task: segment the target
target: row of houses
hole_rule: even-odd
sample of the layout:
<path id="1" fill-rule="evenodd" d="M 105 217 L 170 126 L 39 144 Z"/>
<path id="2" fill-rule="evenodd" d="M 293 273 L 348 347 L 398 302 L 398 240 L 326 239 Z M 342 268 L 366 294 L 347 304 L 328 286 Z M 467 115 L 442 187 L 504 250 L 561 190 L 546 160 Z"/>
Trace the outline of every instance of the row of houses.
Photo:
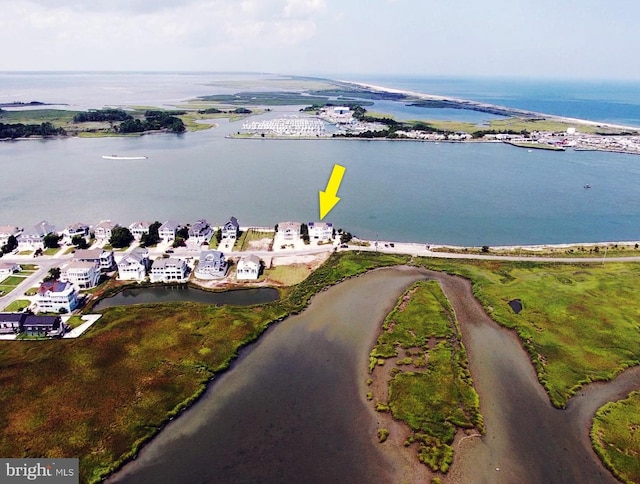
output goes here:
<path id="1" fill-rule="evenodd" d="M 18 243 L 18 250 L 22 251 L 44 249 L 45 237 L 50 234 L 57 234 L 62 237 L 61 242 L 71 244 L 72 239 L 76 236 L 81 236 L 88 240 L 92 232 L 99 245 L 108 242 L 112 235 L 115 228 L 120 227 L 118 223 L 105 219 L 93 227 L 82 223 L 71 224 L 58 234 L 53 226 L 44 220 L 31 227 L 22 228 L 15 226 L 0 226 L 0 247 L 6 245 L 11 236 L 15 237 Z M 214 229 L 205 219 L 201 219 L 188 226 L 189 239 L 194 246 L 208 243 L 214 234 Z M 177 232 L 184 226 L 173 220 L 167 220 L 159 228 L 159 238 L 166 243 L 171 243 L 175 240 Z M 223 239 L 236 239 L 239 231 L 239 223 L 235 217 L 231 217 L 221 228 Z M 137 221 L 127 227 L 138 242 L 144 234 L 148 234 L 152 223 L 145 221 Z"/>

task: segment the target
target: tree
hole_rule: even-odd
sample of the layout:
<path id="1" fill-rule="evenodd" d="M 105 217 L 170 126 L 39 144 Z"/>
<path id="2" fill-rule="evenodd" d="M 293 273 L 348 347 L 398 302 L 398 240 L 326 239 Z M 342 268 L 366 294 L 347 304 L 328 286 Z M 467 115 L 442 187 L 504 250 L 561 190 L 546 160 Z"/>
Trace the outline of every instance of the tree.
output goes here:
<path id="1" fill-rule="evenodd" d="M 74 246 L 79 249 L 87 249 L 89 246 L 88 242 L 87 242 L 85 237 L 81 235 L 74 235 L 71 241 Z"/>
<path id="2" fill-rule="evenodd" d="M 342 231 L 341 235 L 340 233 L 340 242 L 343 244 L 345 244 L 351 241 L 352 237 L 353 237 L 351 233 L 345 231 Z"/>
<path id="3" fill-rule="evenodd" d="M 303 223 L 302 222 L 300 229 L 300 235 L 305 244 L 309 244 L 310 240 L 309 235 L 308 228 L 307 224 Z"/>
<path id="4" fill-rule="evenodd" d="M 219 229 L 217 229 L 214 235 L 216 240 L 219 245 L 222 239 L 222 231 L 219 227 Z"/>
<path id="5" fill-rule="evenodd" d="M 18 247 L 18 243 L 16 238 L 14 235 L 10 235 L 7 240 L 7 242 L 1 249 L 4 254 L 10 253 Z"/>
<path id="6" fill-rule="evenodd" d="M 121 248 L 128 247 L 134 239 L 134 238 L 130 231 L 127 227 L 122 227 L 118 226 L 112 230 L 112 234 L 109 240 L 112 247 L 117 248 Z"/>
<path id="7" fill-rule="evenodd" d="M 189 237 L 189 228 L 187 227 L 182 227 L 176 231 L 176 238 L 179 237 L 183 239 L 183 241 L 187 240 Z"/>
<path id="8" fill-rule="evenodd" d="M 150 225 L 148 233 L 143 234 L 140 241 L 140 245 L 143 247 L 147 247 L 156 245 L 160 240 L 159 229 L 162 224 L 157 221 Z"/>
<path id="9" fill-rule="evenodd" d="M 44 281 L 45 282 L 53 281 L 59 279 L 61 271 L 59 267 L 54 267 L 50 269 L 49 270 L 47 276 L 45 276 Z"/>
<path id="10" fill-rule="evenodd" d="M 59 246 L 59 242 L 62 237 L 60 235 L 53 233 L 51 233 L 44 236 L 44 247 L 47 248 L 58 248 Z"/>

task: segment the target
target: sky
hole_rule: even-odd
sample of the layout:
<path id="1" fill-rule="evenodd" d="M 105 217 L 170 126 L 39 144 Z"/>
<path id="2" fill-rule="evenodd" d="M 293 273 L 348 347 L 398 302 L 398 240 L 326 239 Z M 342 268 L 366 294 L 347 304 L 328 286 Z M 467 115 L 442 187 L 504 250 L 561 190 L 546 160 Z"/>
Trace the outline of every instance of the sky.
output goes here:
<path id="1" fill-rule="evenodd" d="M 640 50 L 640 2 L 633 0 L 325 0 L 0 0 L 0 70 L 234 71 L 327 76 L 340 74 L 515 77 L 640 80 L 640 65 L 635 57 Z"/>

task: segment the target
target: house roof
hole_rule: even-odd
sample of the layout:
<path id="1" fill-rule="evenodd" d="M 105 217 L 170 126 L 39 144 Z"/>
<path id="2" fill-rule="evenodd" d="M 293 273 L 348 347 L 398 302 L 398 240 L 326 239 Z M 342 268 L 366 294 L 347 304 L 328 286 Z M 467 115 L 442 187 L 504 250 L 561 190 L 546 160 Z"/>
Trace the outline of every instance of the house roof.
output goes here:
<path id="1" fill-rule="evenodd" d="M 61 293 L 66 291 L 70 287 L 72 287 L 71 283 L 67 282 L 63 282 L 57 280 L 51 281 L 43 282 L 40 286 L 38 290 L 38 294 L 44 294 L 48 292 L 52 292 Z"/>
<path id="2" fill-rule="evenodd" d="M 19 268 L 19 265 L 16 263 L 4 262 L 0 262 L 0 270 L 3 270 Z"/>
<path id="3" fill-rule="evenodd" d="M 225 224 L 225 228 L 228 226 L 232 226 L 236 229 L 239 229 L 239 224 L 236 218 L 232 216 Z"/>
<path id="4" fill-rule="evenodd" d="M 55 231 L 55 227 L 49 224 L 45 221 L 41 221 L 41 222 L 29 228 L 24 230 L 20 236 L 21 238 L 36 237 L 42 237 L 46 235 Z"/>
<path id="5" fill-rule="evenodd" d="M 7 226 L 0 226 L 0 235 L 15 235 L 20 232 L 20 231 L 19 227 L 6 225 Z"/>
<path id="6" fill-rule="evenodd" d="M 168 220 L 162 224 L 159 228 L 159 231 L 168 230 L 172 230 L 174 231 L 181 227 L 181 224 L 176 221 L 172 220 Z"/>
<path id="7" fill-rule="evenodd" d="M 96 268 L 97 266 L 96 261 L 93 262 L 89 261 L 83 261 L 73 260 L 73 261 L 66 265 L 65 270 L 74 269 L 87 269 Z"/>
<path id="8" fill-rule="evenodd" d="M 297 222 L 288 221 L 286 222 L 282 222 L 278 224 L 278 231 L 291 230 L 297 230 L 299 231 L 301 227 L 301 223 Z"/>
<path id="9" fill-rule="evenodd" d="M 252 255 L 244 256 L 240 259 L 239 263 L 241 262 L 245 264 L 249 263 L 253 264 L 260 265 L 260 258 L 254 254 L 250 254 Z"/>
<path id="10" fill-rule="evenodd" d="M 24 314 L 16 313 L 0 313 L 0 322 L 21 322 L 23 319 L 25 315 Z"/>
<path id="11" fill-rule="evenodd" d="M 77 231 L 82 230 L 84 231 L 89 229 L 89 225 L 82 223 L 75 223 L 66 227 L 66 231 L 73 232 Z"/>
<path id="12" fill-rule="evenodd" d="M 103 249 L 80 249 L 75 251 L 73 258 L 76 260 L 95 260 L 100 259 L 103 253 Z"/>
<path id="13" fill-rule="evenodd" d="M 128 227 L 131 229 L 139 228 L 143 229 L 147 229 L 150 227 L 151 223 L 147 221 L 138 221 L 133 223 Z"/>
<path id="14" fill-rule="evenodd" d="M 112 229 L 118 226 L 118 224 L 110 220 L 103 220 L 95 226 L 96 229 L 100 228 L 101 229 Z"/>
<path id="15" fill-rule="evenodd" d="M 60 324 L 60 316 L 46 316 L 30 315 L 26 315 L 23 321 L 23 325 L 33 326 L 37 326 L 58 328 Z"/>
<path id="16" fill-rule="evenodd" d="M 332 223 L 328 222 L 309 222 L 308 224 L 308 228 L 310 229 L 314 228 L 319 229 L 328 229 L 333 227 Z"/>
<path id="17" fill-rule="evenodd" d="M 209 223 L 204 219 L 201 219 L 197 221 L 189 228 L 189 234 L 192 235 L 198 235 L 203 232 L 207 231 L 210 227 Z"/>
<path id="18" fill-rule="evenodd" d="M 185 263 L 183 260 L 174 258 L 161 258 L 153 260 L 152 269 L 163 269 L 167 267 L 181 267 L 185 265 Z"/>

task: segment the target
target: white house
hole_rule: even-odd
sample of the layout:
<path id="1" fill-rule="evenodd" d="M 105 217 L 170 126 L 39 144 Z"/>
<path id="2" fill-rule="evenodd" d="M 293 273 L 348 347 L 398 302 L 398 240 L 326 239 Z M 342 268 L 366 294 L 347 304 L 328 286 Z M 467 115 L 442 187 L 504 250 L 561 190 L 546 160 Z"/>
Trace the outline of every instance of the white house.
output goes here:
<path id="1" fill-rule="evenodd" d="M 14 236 L 17 239 L 21 232 L 22 232 L 20 228 L 13 226 L 0 226 L 0 248 L 5 245 L 6 245 L 10 236 Z"/>
<path id="2" fill-rule="evenodd" d="M 204 244 L 208 244 L 210 240 L 213 235 L 213 231 L 208 222 L 204 219 L 200 219 L 190 226 L 188 231 L 189 237 L 188 241 L 190 245 L 198 246 Z"/>
<path id="3" fill-rule="evenodd" d="M 96 238 L 99 243 L 108 242 L 112 235 L 112 230 L 120 225 L 110 220 L 104 220 L 94 227 L 94 234 Z"/>
<path id="4" fill-rule="evenodd" d="M 62 242 L 68 245 L 70 245 L 74 236 L 80 236 L 84 238 L 88 243 L 90 235 L 90 229 L 89 225 L 81 223 L 78 223 L 67 226 L 63 231 L 62 234 L 63 237 Z"/>
<path id="5" fill-rule="evenodd" d="M 78 306 L 77 292 L 74 286 L 70 282 L 54 281 L 49 281 L 41 284 L 35 299 L 38 312 L 51 312 L 58 313 L 62 311 L 68 313 L 74 310 Z"/>
<path id="6" fill-rule="evenodd" d="M 260 258 L 257 256 L 252 254 L 252 255 L 245 256 L 239 259 L 237 266 L 236 276 L 237 280 L 257 280 L 259 276 L 260 272 L 261 266 Z"/>
<path id="7" fill-rule="evenodd" d="M 162 241 L 166 243 L 173 242 L 175 239 L 177 231 L 180 229 L 181 225 L 177 222 L 172 220 L 168 220 L 161 225 L 159 229 L 159 236 L 162 240 Z"/>
<path id="8" fill-rule="evenodd" d="M 171 258 L 160 258 L 154 260 L 150 271 L 150 282 L 186 282 L 188 269 L 184 260 Z"/>
<path id="9" fill-rule="evenodd" d="M 296 241 L 300 240 L 300 235 L 301 223 L 296 222 L 287 221 L 289 222 L 282 222 L 278 224 L 278 230 L 276 235 L 280 238 L 285 241 Z"/>
<path id="10" fill-rule="evenodd" d="M 21 270 L 21 266 L 16 263 L 2 262 L 0 262 L 0 280 L 7 276 L 9 276 Z"/>
<path id="11" fill-rule="evenodd" d="M 232 216 L 224 225 L 221 230 L 221 235 L 222 239 L 231 239 L 235 240 L 237 238 L 239 230 L 239 224 L 236 218 Z"/>
<path id="12" fill-rule="evenodd" d="M 119 276 L 117 277 L 121 280 L 135 280 L 140 281 L 145 279 L 147 270 L 149 266 L 148 252 L 146 249 L 136 248 L 130 253 L 125 255 L 117 264 Z"/>
<path id="13" fill-rule="evenodd" d="M 98 261 L 91 262 L 81 261 L 72 261 L 63 268 L 61 272 L 61 279 L 65 280 L 73 284 L 78 289 L 89 289 L 95 287 L 98 283 L 100 276 L 100 269 Z"/>
<path id="14" fill-rule="evenodd" d="M 79 249 L 74 252 L 73 259 L 78 261 L 93 262 L 97 261 L 101 270 L 106 272 L 112 270 L 114 266 L 114 259 L 113 252 L 102 249 Z"/>
<path id="15" fill-rule="evenodd" d="M 226 273 L 228 265 L 222 252 L 214 250 L 206 250 L 201 251 L 198 265 L 195 270 L 195 277 L 202 279 L 211 279 L 223 277 Z"/>
<path id="16" fill-rule="evenodd" d="M 25 315 L 17 313 L 0 313 L 0 334 L 15 334 L 19 333 L 22 329 L 22 323 L 24 319 Z"/>
<path id="17" fill-rule="evenodd" d="M 44 240 L 45 236 L 55 232 L 55 228 L 46 221 L 41 221 L 40 223 L 23 231 L 17 238 L 19 250 L 31 250 L 44 249 Z"/>
<path id="18" fill-rule="evenodd" d="M 150 227 L 151 223 L 146 221 L 139 221 L 133 223 L 128 227 L 135 240 L 140 241 L 140 240 L 144 234 L 148 234 Z"/>
<path id="19" fill-rule="evenodd" d="M 308 222 L 308 232 L 310 240 L 327 241 L 333 239 L 333 227 L 332 223 L 316 222 Z"/>

